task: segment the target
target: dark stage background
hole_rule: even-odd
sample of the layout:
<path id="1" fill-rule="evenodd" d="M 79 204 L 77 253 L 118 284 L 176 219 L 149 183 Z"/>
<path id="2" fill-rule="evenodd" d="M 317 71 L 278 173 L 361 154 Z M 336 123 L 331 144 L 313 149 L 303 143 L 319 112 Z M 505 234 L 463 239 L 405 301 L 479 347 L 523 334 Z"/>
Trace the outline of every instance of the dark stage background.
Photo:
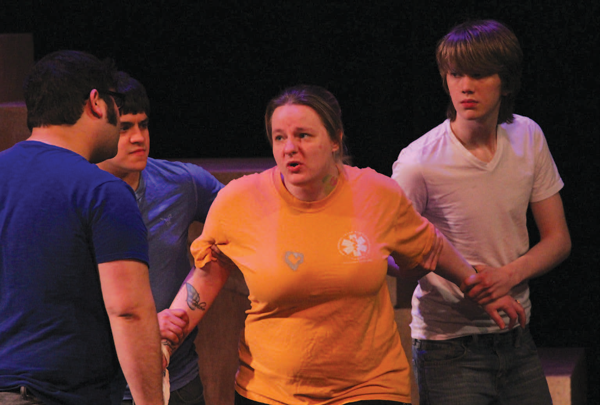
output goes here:
<path id="1" fill-rule="evenodd" d="M 556 270 L 531 282 L 534 310 L 531 327 L 539 346 L 588 347 L 590 403 L 598 403 L 598 309 L 600 263 L 597 244 L 598 222 L 598 165 L 600 132 L 597 127 L 599 83 L 597 55 L 600 48 L 600 8 L 596 0 L 447 1 L 252 1 L 190 2 L 186 1 L 70 2 L 27 1 L 4 1 L 0 10 L 0 32 L 34 32 L 35 59 L 57 49 L 77 49 L 115 59 L 119 68 L 126 71 L 146 85 L 153 108 L 151 121 L 152 157 L 160 158 L 257 157 L 272 156 L 264 136 L 263 117 L 266 102 L 286 86 L 301 83 L 318 84 L 335 93 L 343 109 L 347 142 L 356 166 L 369 166 L 386 175 L 391 175 L 391 166 L 404 146 L 442 121 L 447 101 L 434 62 L 435 43 L 450 27 L 468 18 L 494 18 L 509 24 L 519 37 L 525 56 L 522 88 L 516 111 L 537 121 L 544 130 L 553 155 L 566 185 L 562 193 L 573 242 L 572 256 Z"/>

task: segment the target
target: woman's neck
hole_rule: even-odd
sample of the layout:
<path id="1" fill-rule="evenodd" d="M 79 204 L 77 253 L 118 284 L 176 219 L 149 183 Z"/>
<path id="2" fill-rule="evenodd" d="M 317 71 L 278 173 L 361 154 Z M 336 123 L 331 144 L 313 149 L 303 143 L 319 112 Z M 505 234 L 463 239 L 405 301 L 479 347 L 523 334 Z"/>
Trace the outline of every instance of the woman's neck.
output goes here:
<path id="1" fill-rule="evenodd" d="M 322 177 L 320 180 L 308 184 L 296 185 L 286 182 L 282 173 L 281 179 L 284 186 L 294 197 L 302 201 L 309 202 L 319 201 L 325 198 L 334 191 L 337 185 L 340 174 L 340 170 L 335 163 Z"/>

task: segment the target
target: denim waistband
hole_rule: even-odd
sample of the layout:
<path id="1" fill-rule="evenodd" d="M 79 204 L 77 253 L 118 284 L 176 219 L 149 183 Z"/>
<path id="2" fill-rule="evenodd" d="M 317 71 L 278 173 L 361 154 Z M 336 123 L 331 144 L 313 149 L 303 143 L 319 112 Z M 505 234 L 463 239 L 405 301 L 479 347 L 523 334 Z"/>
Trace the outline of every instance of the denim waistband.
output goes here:
<path id="1" fill-rule="evenodd" d="M 475 344 L 489 346 L 495 346 L 501 344 L 509 344 L 515 347 L 519 347 L 521 339 L 524 333 L 529 333 L 529 327 L 528 325 L 524 328 L 518 326 L 507 332 L 483 334 L 474 334 L 450 339 L 442 340 L 452 342 L 468 344 Z M 413 345 L 418 348 L 420 347 L 420 342 L 427 342 L 428 340 L 413 339 Z"/>

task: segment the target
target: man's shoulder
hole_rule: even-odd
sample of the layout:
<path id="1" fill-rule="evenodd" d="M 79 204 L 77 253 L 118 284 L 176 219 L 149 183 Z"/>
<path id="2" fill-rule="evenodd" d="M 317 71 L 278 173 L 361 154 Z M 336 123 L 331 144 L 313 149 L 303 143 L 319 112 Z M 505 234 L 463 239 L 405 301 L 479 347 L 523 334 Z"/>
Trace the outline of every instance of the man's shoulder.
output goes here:
<path id="1" fill-rule="evenodd" d="M 510 123 L 504 123 L 499 125 L 506 130 L 508 134 L 517 133 L 528 132 L 533 133 L 537 132 L 542 133 L 541 127 L 532 119 L 528 117 L 519 115 L 517 114 L 513 114 L 513 121 Z"/>
<path id="2" fill-rule="evenodd" d="M 200 166 L 192 163 L 187 163 L 160 159 L 148 158 L 146 167 L 143 172 L 148 176 L 157 177 L 162 177 L 174 182 L 189 181 L 191 182 L 195 180 L 198 181 L 208 178 L 215 178 L 210 173 Z"/>
<path id="3" fill-rule="evenodd" d="M 446 120 L 426 133 L 410 143 L 408 146 L 403 149 L 399 155 L 398 160 L 405 164 L 413 163 L 414 164 L 422 163 L 428 160 L 432 157 L 443 151 L 449 146 L 450 138 L 447 133 L 450 129 L 449 121 Z"/>
<path id="4" fill-rule="evenodd" d="M 118 190 L 123 193 L 129 194 L 133 194 L 133 190 L 125 182 L 111 174 L 88 162 L 84 160 L 75 166 L 65 167 L 65 170 L 69 172 L 69 176 L 73 177 L 73 183 L 77 182 L 79 187 L 83 189 L 109 188 L 112 190 Z"/>
<path id="5" fill-rule="evenodd" d="M 76 190 L 90 190 L 104 184 L 112 184 L 125 189 L 129 188 L 125 183 L 111 174 L 102 170 L 88 161 L 82 156 L 70 150 L 56 146 L 34 141 L 20 142 L 11 149 L 15 148 L 14 153 L 21 161 L 22 168 L 19 172 L 25 177 L 29 176 L 37 178 L 36 184 L 46 184 L 50 187 L 62 184 Z M 43 182 L 44 177 L 49 182 Z"/>
<path id="6" fill-rule="evenodd" d="M 114 205 L 118 202 L 120 206 L 122 205 L 123 209 L 127 208 L 131 210 L 137 209 L 137 205 L 135 201 L 135 194 L 132 188 L 122 180 L 99 168 L 93 163 L 88 166 L 82 166 L 72 178 L 72 189 L 74 193 L 80 195 L 83 201 L 91 202 L 96 201 L 103 201 L 108 204 Z M 101 205 L 93 204 L 89 207 L 98 207 Z"/>
<path id="7" fill-rule="evenodd" d="M 144 171 L 152 174 L 180 174 L 187 175 L 190 169 L 185 165 L 190 165 L 180 162 L 161 159 L 155 159 L 149 157 L 147 160 L 147 164 Z"/>
<path id="8" fill-rule="evenodd" d="M 450 129 L 450 124 L 449 120 L 446 120 L 441 123 L 416 139 L 410 143 L 407 149 L 424 149 L 429 148 L 439 143 L 447 134 Z"/>
<path id="9" fill-rule="evenodd" d="M 520 154 L 526 150 L 538 150 L 540 145 L 546 144 L 545 136 L 540 126 L 533 119 L 515 114 L 512 123 L 504 123 L 500 125 L 500 129 L 506 138 L 513 149 L 521 150 Z"/>

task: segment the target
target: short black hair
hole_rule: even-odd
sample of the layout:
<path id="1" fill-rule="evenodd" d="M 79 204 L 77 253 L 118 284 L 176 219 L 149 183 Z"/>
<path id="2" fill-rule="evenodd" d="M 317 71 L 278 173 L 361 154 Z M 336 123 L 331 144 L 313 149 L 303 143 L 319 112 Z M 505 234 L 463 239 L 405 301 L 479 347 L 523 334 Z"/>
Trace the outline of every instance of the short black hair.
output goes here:
<path id="1" fill-rule="evenodd" d="M 46 55 L 34 65 L 24 82 L 24 92 L 27 111 L 27 124 L 30 129 L 52 125 L 73 125 L 80 119 L 87 98 L 93 89 L 98 90 L 101 98 L 111 105 L 114 101 L 105 91 L 116 89 L 116 69 L 114 63 L 111 59 L 100 60 L 91 54 L 79 51 L 69 50 L 62 50 Z"/>
<path id="2" fill-rule="evenodd" d="M 148 116 L 150 116 L 150 103 L 144 86 L 138 81 L 125 72 L 121 71 L 117 73 L 117 92 L 124 94 L 125 98 L 124 104 L 120 110 L 122 115 L 127 114 L 133 114 L 144 113 Z"/>

